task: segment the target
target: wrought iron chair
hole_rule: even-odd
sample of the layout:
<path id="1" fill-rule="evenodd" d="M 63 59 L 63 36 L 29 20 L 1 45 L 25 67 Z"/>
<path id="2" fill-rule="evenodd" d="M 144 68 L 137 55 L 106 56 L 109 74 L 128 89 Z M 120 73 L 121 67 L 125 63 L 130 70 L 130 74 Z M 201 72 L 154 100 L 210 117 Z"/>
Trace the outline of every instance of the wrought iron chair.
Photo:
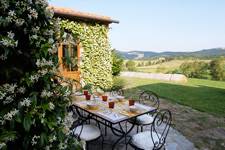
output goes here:
<path id="1" fill-rule="evenodd" d="M 101 145 L 103 150 L 103 145 L 104 139 L 102 134 L 101 131 L 99 121 L 98 123 L 95 119 L 97 126 L 89 124 L 88 125 L 88 121 L 92 119 L 94 120 L 90 114 L 88 115 L 85 114 L 85 115 L 78 110 L 78 108 L 73 105 L 70 108 L 73 112 L 79 116 L 76 122 L 75 121 L 72 130 L 72 132 L 73 136 L 79 140 L 82 140 L 86 142 L 86 149 L 88 150 L 89 148 L 89 143 L 93 141 L 97 140 L 101 138 L 102 142 Z"/>
<path id="2" fill-rule="evenodd" d="M 113 95 L 118 96 L 123 96 L 124 94 L 124 93 L 123 89 L 118 89 L 120 90 L 115 90 L 111 91 L 111 95 L 112 95 L 115 96 Z"/>
<path id="3" fill-rule="evenodd" d="M 143 127 L 149 125 L 151 125 L 154 119 L 154 115 L 157 111 L 159 107 L 160 102 L 157 94 L 151 91 L 143 91 L 145 92 L 141 92 L 139 96 L 139 103 L 150 105 L 151 107 L 155 107 L 156 109 L 156 111 L 150 114 L 148 114 L 142 115 L 134 119 L 129 120 L 130 123 L 137 125 L 137 132 L 139 131 L 139 127 L 141 127 L 141 131 L 143 131 Z"/>
<path id="4" fill-rule="evenodd" d="M 131 137 L 128 143 L 130 145 L 134 148 L 140 150 L 156 150 L 165 149 L 165 144 L 166 140 L 171 124 L 172 120 L 172 116 L 170 111 L 165 109 L 159 111 L 154 118 L 150 131 L 141 132 L 136 134 Z"/>

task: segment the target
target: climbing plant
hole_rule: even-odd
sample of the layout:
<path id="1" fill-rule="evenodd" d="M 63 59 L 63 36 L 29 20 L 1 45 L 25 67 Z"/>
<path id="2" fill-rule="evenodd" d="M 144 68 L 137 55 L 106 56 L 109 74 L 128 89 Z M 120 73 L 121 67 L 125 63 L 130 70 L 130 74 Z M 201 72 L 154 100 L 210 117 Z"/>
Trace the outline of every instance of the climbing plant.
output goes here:
<path id="1" fill-rule="evenodd" d="M 79 39 L 81 43 L 83 48 L 81 65 L 81 76 L 85 83 L 87 83 L 92 84 L 101 88 L 110 87 L 112 84 L 112 62 L 110 45 L 108 39 L 107 35 L 108 33 L 108 28 L 107 26 L 103 24 L 95 23 L 65 20 L 61 20 L 61 23 L 60 21 L 62 31 L 65 30 L 69 30 L 73 35 L 74 36 Z"/>
<path id="2" fill-rule="evenodd" d="M 0 149 L 15 149 L 19 150 L 34 149 L 78 149 L 77 142 L 69 135 L 68 128 L 72 121 L 71 113 L 68 117 L 66 109 L 69 103 L 69 98 L 70 92 L 66 87 L 62 87 L 57 81 L 57 65 L 58 61 L 57 54 L 57 49 L 55 48 L 56 38 L 55 34 L 57 27 L 57 22 L 53 20 L 53 12 L 48 7 L 48 3 L 44 0 L 1 0 L 0 3 L 0 84 Z"/>

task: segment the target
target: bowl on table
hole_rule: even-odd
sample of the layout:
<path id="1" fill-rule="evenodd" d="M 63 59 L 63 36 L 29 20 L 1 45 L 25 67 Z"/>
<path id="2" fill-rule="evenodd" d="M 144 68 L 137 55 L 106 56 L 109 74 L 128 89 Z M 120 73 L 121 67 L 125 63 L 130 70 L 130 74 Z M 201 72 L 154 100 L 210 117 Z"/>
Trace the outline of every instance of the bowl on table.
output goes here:
<path id="1" fill-rule="evenodd" d="M 130 113 L 131 112 L 137 112 L 138 110 L 138 108 L 136 106 L 132 105 L 133 106 L 129 106 Z"/>
<path id="2" fill-rule="evenodd" d="M 97 104 L 93 102 L 87 102 L 87 108 L 90 109 L 95 109 L 97 106 Z"/>
<path id="3" fill-rule="evenodd" d="M 117 97 L 116 95 L 116 99 L 119 99 L 117 100 L 122 101 L 124 98 L 124 96 L 122 96 L 118 95 Z"/>

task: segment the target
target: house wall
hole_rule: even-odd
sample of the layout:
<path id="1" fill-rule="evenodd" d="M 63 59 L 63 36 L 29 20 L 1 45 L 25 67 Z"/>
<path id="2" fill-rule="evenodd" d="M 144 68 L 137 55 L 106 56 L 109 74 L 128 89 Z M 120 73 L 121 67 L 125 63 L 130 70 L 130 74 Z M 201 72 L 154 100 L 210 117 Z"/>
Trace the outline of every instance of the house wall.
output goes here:
<path id="1" fill-rule="evenodd" d="M 60 24 L 62 30 L 67 30 L 71 32 L 75 38 L 79 38 L 82 49 L 81 47 L 81 49 L 80 76 L 82 81 L 86 83 L 90 83 L 100 87 L 102 88 L 106 88 L 111 86 L 112 84 L 112 65 L 111 50 L 110 45 L 108 39 L 108 32 L 109 30 L 107 25 L 96 23 L 88 23 L 79 21 L 61 20 Z"/>

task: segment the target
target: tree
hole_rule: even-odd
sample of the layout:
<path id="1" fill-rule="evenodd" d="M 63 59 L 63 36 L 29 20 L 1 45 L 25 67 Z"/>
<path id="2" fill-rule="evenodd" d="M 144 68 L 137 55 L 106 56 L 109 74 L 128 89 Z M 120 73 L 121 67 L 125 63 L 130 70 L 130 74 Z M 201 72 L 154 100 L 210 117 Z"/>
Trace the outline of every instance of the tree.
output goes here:
<path id="1" fill-rule="evenodd" d="M 66 108 L 69 103 L 69 97 L 70 93 L 67 89 L 67 87 L 62 87 L 57 81 L 57 64 L 58 62 L 56 44 L 56 36 L 55 36 L 57 24 L 53 19 L 53 14 L 52 10 L 48 9 L 48 3 L 44 0 L 22 0 L 18 1 L 12 0 L 0 0 L 0 7 L 0 78 L 0 149 L 66 149 L 77 148 L 76 143 L 69 135 L 67 123 L 72 120 L 66 117 Z"/>
<path id="2" fill-rule="evenodd" d="M 225 80 L 225 61 L 223 57 L 219 58 L 218 58 L 214 60 L 212 60 L 210 64 L 211 74 L 213 78 L 213 79 L 218 80 Z"/>
<path id="3" fill-rule="evenodd" d="M 136 71 L 136 69 L 135 62 L 131 60 L 129 60 L 128 62 L 127 60 L 126 66 L 129 72 L 130 71 Z"/>
<path id="4" fill-rule="evenodd" d="M 123 58 L 122 60 L 121 56 L 118 55 L 114 49 L 112 52 L 112 63 L 113 61 L 112 66 L 112 75 L 115 76 L 119 75 L 122 69 L 123 62 Z"/>

